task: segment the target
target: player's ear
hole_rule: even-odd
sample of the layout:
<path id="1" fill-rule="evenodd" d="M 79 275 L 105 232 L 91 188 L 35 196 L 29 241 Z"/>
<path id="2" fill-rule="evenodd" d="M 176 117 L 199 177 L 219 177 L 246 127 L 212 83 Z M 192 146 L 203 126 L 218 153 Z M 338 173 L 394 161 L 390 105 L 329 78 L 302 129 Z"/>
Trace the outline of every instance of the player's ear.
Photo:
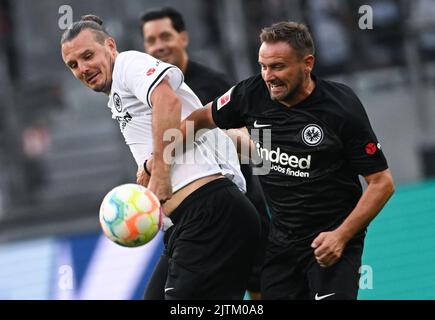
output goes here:
<path id="1" fill-rule="evenodd" d="M 310 54 L 304 57 L 304 63 L 308 72 L 311 72 L 314 66 L 315 59 L 314 55 Z"/>
<path id="2" fill-rule="evenodd" d="M 112 37 L 107 37 L 109 38 L 105 39 L 105 45 L 109 48 L 111 52 L 116 52 L 117 50 L 116 42 L 115 41 Z"/>
<path id="3" fill-rule="evenodd" d="M 182 31 L 181 33 L 180 31 L 180 35 L 184 48 L 188 48 L 187 47 L 189 43 L 189 36 L 187 32 L 186 31 Z"/>

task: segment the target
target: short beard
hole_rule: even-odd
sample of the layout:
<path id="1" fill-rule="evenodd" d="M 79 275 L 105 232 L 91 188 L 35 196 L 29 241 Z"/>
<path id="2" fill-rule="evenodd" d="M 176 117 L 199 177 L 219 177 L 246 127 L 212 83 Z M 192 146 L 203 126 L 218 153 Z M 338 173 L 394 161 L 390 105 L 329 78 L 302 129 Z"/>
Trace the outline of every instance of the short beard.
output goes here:
<path id="1" fill-rule="evenodd" d="M 274 100 L 281 101 L 288 101 L 294 98 L 297 93 L 299 92 L 303 85 L 304 81 L 303 72 L 301 72 L 298 74 L 297 83 L 284 97 L 280 99 L 276 99 Z"/>
<path id="2" fill-rule="evenodd" d="M 106 94 L 109 94 L 111 90 L 111 86 L 112 82 L 111 81 L 108 83 L 106 82 L 101 86 L 93 88 L 91 88 L 94 92 L 98 92 L 98 93 L 102 92 Z"/>
<path id="3" fill-rule="evenodd" d="M 101 92 L 105 92 L 105 87 L 104 85 L 100 87 L 90 88 L 95 92 L 99 92 L 97 93 Z"/>
<path id="4" fill-rule="evenodd" d="M 298 83 L 283 99 L 279 99 L 283 101 L 291 100 L 296 94 L 300 89 L 302 85 L 302 83 Z"/>
<path id="5" fill-rule="evenodd" d="M 112 57 L 109 52 L 108 56 L 109 60 L 109 65 L 111 69 L 110 73 L 111 75 L 111 79 L 109 80 L 106 76 L 106 81 L 103 85 L 103 86 L 98 88 L 92 89 L 96 92 L 102 92 L 108 95 L 110 94 L 112 84 L 112 80 L 114 64 Z"/>

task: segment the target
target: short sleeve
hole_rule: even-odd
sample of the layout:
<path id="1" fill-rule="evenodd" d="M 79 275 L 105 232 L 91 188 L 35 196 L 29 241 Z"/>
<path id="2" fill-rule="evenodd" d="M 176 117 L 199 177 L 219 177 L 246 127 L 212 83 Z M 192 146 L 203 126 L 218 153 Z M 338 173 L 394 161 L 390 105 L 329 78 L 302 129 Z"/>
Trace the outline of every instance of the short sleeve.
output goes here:
<path id="1" fill-rule="evenodd" d="M 355 95 L 350 109 L 344 122 L 342 132 L 344 143 L 346 156 L 352 169 L 359 174 L 364 176 L 385 170 L 388 166 L 386 159 L 382 151 L 381 146 L 371 126 L 367 115 L 360 101 Z"/>
<path id="2" fill-rule="evenodd" d="M 236 85 L 238 86 L 233 87 L 224 94 L 213 101 L 212 106 L 212 113 L 213 119 L 216 125 L 221 128 L 225 129 L 234 128 L 239 128 L 245 126 L 245 120 L 243 116 L 243 108 L 246 104 L 246 102 L 241 91 L 241 84 Z"/>
<path id="3" fill-rule="evenodd" d="M 152 107 L 151 98 L 152 92 L 163 79 L 167 78 L 171 87 L 175 91 L 182 85 L 184 78 L 180 69 L 175 66 L 160 61 L 147 54 L 138 53 L 127 60 L 123 72 L 123 81 L 128 90 L 134 94 L 141 102 Z"/>

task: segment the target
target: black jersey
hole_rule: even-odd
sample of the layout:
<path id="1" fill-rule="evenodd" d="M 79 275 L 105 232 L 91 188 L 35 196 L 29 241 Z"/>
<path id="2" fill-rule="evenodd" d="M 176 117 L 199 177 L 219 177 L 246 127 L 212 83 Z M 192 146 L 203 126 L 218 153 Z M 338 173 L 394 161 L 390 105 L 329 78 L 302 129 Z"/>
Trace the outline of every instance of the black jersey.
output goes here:
<path id="1" fill-rule="evenodd" d="M 387 163 L 361 102 L 350 88 L 345 85 L 319 79 L 313 76 L 316 85 L 314 90 L 305 100 L 291 107 L 287 107 L 271 99 L 267 88 L 260 74 L 241 82 L 213 102 L 212 108 L 213 118 L 219 128 L 235 128 L 246 126 L 252 133 L 253 128 L 259 131 L 259 140 L 254 142 L 263 161 L 269 161 L 271 168 L 268 174 L 259 176 L 272 216 L 273 226 L 280 229 L 291 239 L 310 237 L 322 231 L 330 230 L 338 226 L 353 209 L 361 196 L 363 191 L 357 175 L 367 175 L 387 169 Z M 263 139 L 266 135 L 265 130 L 270 130 L 271 141 L 268 145 Z"/>
<path id="2" fill-rule="evenodd" d="M 231 87 L 231 83 L 225 75 L 207 67 L 195 62 L 189 60 L 185 74 L 184 81 L 193 91 L 198 97 L 202 103 L 204 105 L 212 101 L 217 97 L 223 94 Z"/>

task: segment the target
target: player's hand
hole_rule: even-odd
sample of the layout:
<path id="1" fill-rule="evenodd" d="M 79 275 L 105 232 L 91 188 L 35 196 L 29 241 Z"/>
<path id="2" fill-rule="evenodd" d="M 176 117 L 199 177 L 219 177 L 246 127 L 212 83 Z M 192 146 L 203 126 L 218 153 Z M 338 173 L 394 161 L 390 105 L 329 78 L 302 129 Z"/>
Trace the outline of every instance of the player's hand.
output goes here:
<path id="1" fill-rule="evenodd" d="M 150 179 L 150 177 L 145 171 L 142 165 L 138 169 L 136 176 L 137 180 L 136 179 L 137 184 L 141 185 L 145 187 L 147 187 Z"/>
<path id="2" fill-rule="evenodd" d="M 321 267 L 329 267 L 335 264 L 341 257 L 346 244 L 345 239 L 336 231 L 332 231 L 330 232 L 323 232 L 318 235 L 313 241 L 311 245 L 314 250 L 314 254 L 317 261 Z"/>
<path id="3" fill-rule="evenodd" d="M 172 197 L 172 188 L 170 176 L 170 171 L 165 171 L 159 172 L 153 169 L 152 175 L 149 181 L 148 188 L 157 196 L 161 203 L 164 203 Z"/>

